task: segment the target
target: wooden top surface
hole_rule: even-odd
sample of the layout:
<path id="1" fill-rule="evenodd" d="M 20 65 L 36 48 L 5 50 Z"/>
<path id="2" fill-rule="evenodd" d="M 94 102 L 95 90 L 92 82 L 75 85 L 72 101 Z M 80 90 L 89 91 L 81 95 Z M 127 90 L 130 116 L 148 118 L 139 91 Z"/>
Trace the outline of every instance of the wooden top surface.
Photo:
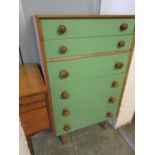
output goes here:
<path id="1" fill-rule="evenodd" d="M 35 15 L 36 18 L 45 19 L 93 19 L 108 18 L 135 18 L 135 15 L 121 15 L 123 14 L 117 15 L 57 15 L 51 14 L 53 15 L 47 14 L 41 14 L 39 15 Z"/>
<path id="2" fill-rule="evenodd" d="M 19 98 L 37 94 L 46 92 L 47 90 L 47 88 L 42 78 L 41 74 L 37 65 L 35 64 L 28 64 L 24 65 L 20 65 L 19 72 Z"/>

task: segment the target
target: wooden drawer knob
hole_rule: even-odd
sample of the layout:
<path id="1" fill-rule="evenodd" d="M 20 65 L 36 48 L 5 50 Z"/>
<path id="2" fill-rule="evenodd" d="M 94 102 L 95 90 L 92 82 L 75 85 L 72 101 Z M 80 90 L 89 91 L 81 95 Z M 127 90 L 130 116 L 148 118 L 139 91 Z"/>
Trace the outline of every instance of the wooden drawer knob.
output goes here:
<path id="1" fill-rule="evenodd" d="M 60 77 L 62 78 L 66 78 L 70 75 L 69 74 L 66 70 L 61 70 L 60 73 Z"/>
<path id="2" fill-rule="evenodd" d="M 64 99 L 68 99 L 69 97 L 69 93 L 67 91 L 63 91 L 61 95 L 61 98 Z"/>
<path id="3" fill-rule="evenodd" d="M 68 131 L 72 129 L 71 128 L 70 125 L 66 124 L 64 126 L 64 131 Z"/>
<path id="4" fill-rule="evenodd" d="M 121 62 L 117 62 L 115 65 L 116 70 L 117 69 L 119 69 L 123 68 L 123 63 Z"/>
<path id="5" fill-rule="evenodd" d="M 110 97 L 109 100 L 110 103 L 115 103 L 116 101 L 117 100 L 113 97 Z"/>
<path id="6" fill-rule="evenodd" d="M 128 24 L 124 23 L 120 25 L 120 30 L 126 30 L 128 28 Z"/>
<path id="7" fill-rule="evenodd" d="M 64 109 L 62 113 L 64 115 L 62 116 L 66 116 L 70 115 L 70 111 L 68 109 Z"/>
<path id="8" fill-rule="evenodd" d="M 65 25 L 59 25 L 58 28 L 58 32 L 62 34 L 66 32 L 67 29 Z"/>
<path id="9" fill-rule="evenodd" d="M 119 84 L 117 81 L 113 81 L 112 83 L 112 87 L 115 88 L 116 88 L 120 85 Z"/>
<path id="10" fill-rule="evenodd" d="M 63 54 L 67 52 L 67 50 L 68 50 L 66 46 L 62 45 L 59 49 L 59 52 Z"/>
<path id="11" fill-rule="evenodd" d="M 118 47 L 121 48 L 125 46 L 125 42 L 123 41 L 119 41 L 118 43 Z"/>
<path id="12" fill-rule="evenodd" d="M 113 113 L 109 112 L 107 113 L 107 117 L 111 118 L 112 116 L 113 118 Z"/>

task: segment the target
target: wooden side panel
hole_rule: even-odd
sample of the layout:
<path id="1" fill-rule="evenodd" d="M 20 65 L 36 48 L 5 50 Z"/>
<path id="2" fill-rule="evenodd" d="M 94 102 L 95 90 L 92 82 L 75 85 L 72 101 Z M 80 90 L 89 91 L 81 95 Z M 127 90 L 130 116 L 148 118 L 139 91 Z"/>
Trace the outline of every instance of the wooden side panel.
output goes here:
<path id="1" fill-rule="evenodd" d="M 55 134 L 55 125 L 54 125 L 55 123 L 53 114 L 52 105 L 51 107 L 52 103 L 52 96 L 50 96 L 50 92 L 51 92 L 49 85 L 49 82 L 47 70 L 47 66 L 45 56 L 45 51 L 43 43 L 42 29 L 41 25 L 40 20 L 37 16 L 34 16 L 33 18 L 35 29 L 36 37 L 38 45 L 38 50 L 41 62 L 41 70 L 42 68 L 44 78 L 47 88 L 48 91 L 47 92 L 46 98 L 47 102 L 47 106 L 48 116 L 50 127 L 53 131 Z"/>
<path id="2" fill-rule="evenodd" d="M 46 105 L 46 103 L 44 99 L 43 101 L 33 102 L 25 105 L 21 105 L 21 103 L 19 106 L 19 110 L 20 114 L 26 112 L 37 109 L 43 107 L 47 106 Z"/>
<path id="3" fill-rule="evenodd" d="M 33 133 L 38 132 L 44 129 L 49 128 L 49 122 L 47 112 L 47 110 L 45 106 L 44 108 L 42 108 L 32 111 L 24 113 L 21 114 L 20 117 L 22 125 L 26 135 L 32 134 Z"/>
<path id="4" fill-rule="evenodd" d="M 22 105 L 27 104 L 34 102 L 41 101 L 41 100 L 45 100 L 45 94 L 39 94 L 31 96 L 20 98 L 19 100 L 20 104 L 24 104 Z"/>

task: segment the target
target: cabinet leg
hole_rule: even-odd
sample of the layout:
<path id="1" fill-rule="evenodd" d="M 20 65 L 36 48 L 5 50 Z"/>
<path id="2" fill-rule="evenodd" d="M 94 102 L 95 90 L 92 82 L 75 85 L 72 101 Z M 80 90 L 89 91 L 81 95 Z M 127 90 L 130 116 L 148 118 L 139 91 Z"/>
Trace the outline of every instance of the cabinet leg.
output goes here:
<path id="1" fill-rule="evenodd" d="M 65 135 L 61 135 L 60 138 L 60 140 L 62 144 L 66 144 L 67 142 L 67 136 Z"/>
<path id="2" fill-rule="evenodd" d="M 31 155 L 34 155 L 34 151 L 33 146 L 32 139 L 31 135 L 26 137 L 27 139 L 29 150 L 30 148 Z"/>
<path id="3" fill-rule="evenodd" d="M 103 127 L 102 125 L 103 129 L 105 129 L 109 128 L 109 124 L 108 121 L 104 121 L 103 123 Z"/>

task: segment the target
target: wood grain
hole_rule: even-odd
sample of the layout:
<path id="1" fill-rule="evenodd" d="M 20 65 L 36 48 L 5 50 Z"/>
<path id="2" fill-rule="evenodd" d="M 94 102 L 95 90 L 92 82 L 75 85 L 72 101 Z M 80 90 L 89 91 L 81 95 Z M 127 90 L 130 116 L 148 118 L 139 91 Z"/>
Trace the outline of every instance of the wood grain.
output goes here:
<path id="1" fill-rule="evenodd" d="M 90 54 L 82 55 L 78 55 L 72 56 L 64 57 L 50 58 L 46 60 L 47 63 L 51 62 L 62 61 L 66 61 L 78 59 L 81 59 L 93 57 L 106 56 L 114 54 L 126 53 L 130 52 L 127 50 L 123 50 L 125 51 L 117 51 L 105 52 Z"/>
<path id="2" fill-rule="evenodd" d="M 27 135 L 43 130 L 49 128 L 49 123 L 47 111 L 46 107 L 44 107 L 42 108 L 28 112 L 22 113 L 20 116 L 20 117 L 22 124 L 24 130 L 26 135 Z"/>
<path id="3" fill-rule="evenodd" d="M 42 94 L 33 95 L 25 97 L 20 98 L 19 101 L 20 105 L 23 104 L 21 105 L 28 104 L 39 101 L 44 100 L 45 100 L 45 94 L 41 93 Z"/>
<path id="4" fill-rule="evenodd" d="M 63 15 L 65 14 L 61 15 L 54 15 L 46 14 L 44 15 L 35 15 L 36 18 L 43 19 L 94 19 L 94 18 L 96 19 L 109 18 L 107 19 L 112 18 L 116 18 L 114 19 L 121 18 L 130 18 L 128 19 L 132 18 L 136 18 L 135 17 L 134 15 Z"/>
<path id="5" fill-rule="evenodd" d="M 19 110 L 20 114 L 26 112 L 37 109 L 43 107 L 47 106 L 46 105 L 46 101 L 44 100 L 42 101 L 37 102 L 39 101 L 35 102 L 33 102 L 26 105 L 20 105 Z"/>
<path id="6" fill-rule="evenodd" d="M 20 65 L 19 80 L 19 96 L 20 98 L 33 95 L 46 92 L 47 90 L 47 89 L 44 82 L 42 78 L 39 70 L 37 65 L 32 64 L 29 64 L 25 65 Z"/>
<path id="7" fill-rule="evenodd" d="M 39 54 L 41 62 L 41 67 L 43 71 L 45 81 L 47 86 L 47 91 L 48 89 L 46 98 L 47 100 L 47 108 L 49 119 L 50 126 L 54 133 L 55 133 L 56 129 L 55 128 L 55 124 L 53 111 L 53 107 L 51 106 L 52 104 L 52 96 L 49 94 L 51 94 L 51 90 L 49 86 L 49 83 L 48 74 L 46 60 L 45 54 L 45 50 L 43 42 L 42 29 L 40 21 L 38 17 L 36 16 L 34 16 L 33 21 L 34 19 L 35 30 L 37 42 L 38 44 Z"/>

